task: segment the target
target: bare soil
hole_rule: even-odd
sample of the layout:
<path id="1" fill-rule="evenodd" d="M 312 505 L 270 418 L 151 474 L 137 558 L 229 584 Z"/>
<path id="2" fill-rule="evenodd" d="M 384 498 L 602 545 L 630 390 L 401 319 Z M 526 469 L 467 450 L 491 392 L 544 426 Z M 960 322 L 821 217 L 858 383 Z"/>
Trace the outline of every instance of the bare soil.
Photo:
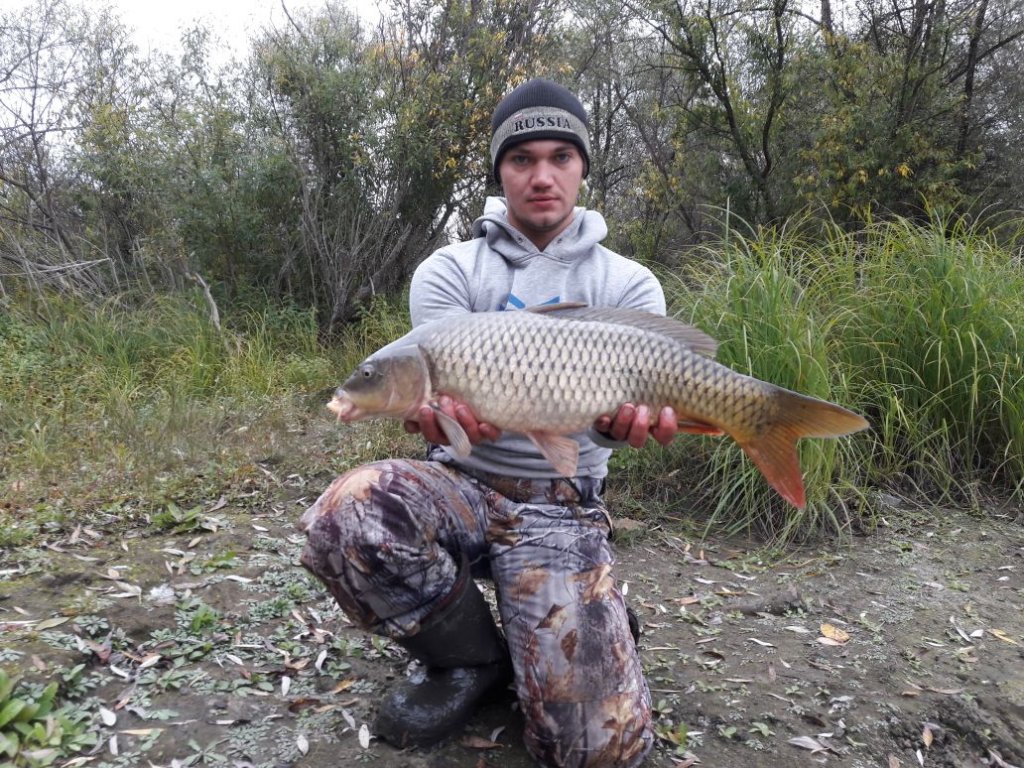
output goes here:
<path id="1" fill-rule="evenodd" d="M 686 540 L 669 529 L 632 526 L 617 539 L 618 577 L 643 624 L 641 653 L 657 710 L 658 745 L 645 765 L 758 766 L 1024 766 L 1024 525 L 1011 514 L 896 509 L 873 535 L 769 557 L 756 543 Z M 0 558 L 0 631 L 3 667 L 40 680 L 84 666 L 65 688 L 67 699 L 91 711 L 96 745 L 65 765 L 118 766 L 210 765 L 321 768 L 355 765 L 423 768 L 533 765 L 521 744 L 521 719 L 511 699 L 484 708 L 461 735 L 432 750 L 399 752 L 372 737 L 373 715 L 383 692 L 408 666 L 401 648 L 353 630 L 297 562 L 302 541 L 293 524 L 329 478 L 278 477 L 265 468 L 246 483 L 155 531 L 155 525 L 125 529 L 102 520 L 53 534 L 46 547 L 3 552 Z"/>

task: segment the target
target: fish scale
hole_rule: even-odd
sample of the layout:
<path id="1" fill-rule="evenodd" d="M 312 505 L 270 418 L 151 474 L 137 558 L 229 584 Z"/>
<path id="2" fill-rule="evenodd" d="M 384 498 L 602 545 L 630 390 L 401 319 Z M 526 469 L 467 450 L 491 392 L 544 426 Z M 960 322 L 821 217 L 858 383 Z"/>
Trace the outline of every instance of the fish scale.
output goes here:
<path id="1" fill-rule="evenodd" d="M 610 412 L 623 402 L 670 405 L 679 413 L 718 417 L 734 400 L 744 428 L 756 428 L 758 401 L 770 413 L 769 385 L 759 392 L 753 379 L 740 388 L 728 385 L 739 375 L 665 337 L 626 326 L 604 325 L 596 333 L 592 322 L 565 320 L 527 313 L 487 315 L 487 322 L 477 322 L 478 314 L 454 319 L 441 325 L 418 345 L 430 363 L 435 390 L 475 404 L 479 418 L 515 430 L 579 431 L 589 426 L 599 414 Z M 567 398 L 566 371 L 578 374 Z M 566 399 L 571 400 L 575 409 L 566 409 Z"/>
<path id="2" fill-rule="evenodd" d="M 526 311 L 464 314 L 422 325 L 368 357 L 339 389 L 329 406 L 344 421 L 379 416 L 414 419 L 422 406 L 432 404 L 443 394 L 468 404 L 478 419 L 500 428 L 525 433 L 559 473 L 574 477 L 579 445 L 568 435 L 588 429 L 600 415 L 613 414 L 623 403 L 645 404 L 656 413 L 667 405 L 675 410 L 681 430 L 701 434 L 729 434 L 755 463 L 771 485 L 796 506 L 803 507 L 805 499 L 795 442 L 802 437 L 835 437 L 866 428 L 864 418 L 835 404 L 803 395 L 739 373 L 711 359 L 716 343 L 698 330 L 671 319 L 635 310 L 558 305 Z M 472 448 L 460 423 L 435 407 L 438 423 L 459 455 L 468 455 Z"/>

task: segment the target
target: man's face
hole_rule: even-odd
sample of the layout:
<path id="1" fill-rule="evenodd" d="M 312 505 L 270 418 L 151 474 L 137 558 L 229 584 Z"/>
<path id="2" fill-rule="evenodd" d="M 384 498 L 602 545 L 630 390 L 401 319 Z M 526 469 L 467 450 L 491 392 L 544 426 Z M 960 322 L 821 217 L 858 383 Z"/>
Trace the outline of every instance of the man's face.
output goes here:
<path id="1" fill-rule="evenodd" d="M 584 172 L 584 160 L 577 146 L 569 141 L 540 139 L 524 142 L 514 146 L 503 155 L 499 165 L 499 173 L 507 204 L 509 222 L 532 241 L 539 249 L 543 249 L 571 222 Z"/>

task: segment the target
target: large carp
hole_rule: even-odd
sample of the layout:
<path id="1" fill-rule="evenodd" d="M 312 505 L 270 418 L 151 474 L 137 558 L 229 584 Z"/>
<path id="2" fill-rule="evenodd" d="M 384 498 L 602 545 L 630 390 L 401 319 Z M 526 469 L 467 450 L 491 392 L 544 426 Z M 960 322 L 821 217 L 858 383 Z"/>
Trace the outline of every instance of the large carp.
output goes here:
<path id="1" fill-rule="evenodd" d="M 731 436 L 784 498 L 801 509 L 806 502 L 795 442 L 802 437 L 837 437 L 868 427 L 864 418 L 838 405 L 806 396 L 736 372 L 713 360 L 717 343 L 701 331 L 670 318 L 635 310 L 562 304 L 525 311 L 468 313 L 424 324 L 366 358 L 337 391 L 328 406 L 343 422 L 375 417 L 415 419 L 422 405 L 431 405 L 455 452 L 466 457 L 472 448 L 462 427 L 436 407 L 436 400 L 442 394 L 467 403 L 481 421 L 528 436 L 561 476 L 572 477 L 576 471 L 579 444 L 567 435 L 588 429 L 600 415 L 613 413 L 622 403 L 645 404 L 656 414 L 664 405 L 674 408 L 683 431 Z"/>

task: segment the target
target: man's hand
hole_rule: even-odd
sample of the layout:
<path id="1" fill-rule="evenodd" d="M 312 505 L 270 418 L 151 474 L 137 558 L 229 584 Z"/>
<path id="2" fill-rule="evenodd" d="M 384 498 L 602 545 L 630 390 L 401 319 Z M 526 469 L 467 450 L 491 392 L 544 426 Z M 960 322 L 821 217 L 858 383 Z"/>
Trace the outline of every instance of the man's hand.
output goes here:
<path id="1" fill-rule="evenodd" d="M 497 440 L 501 434 L 501 430 L 493 425 L 478 420 L 467 404 L 453 400 L 447 396 L 442 396 L 437 404 L 443 412 L 457 421 L 465 431 L 470 443 L 475 445 L 485 440 Z M 429 406 L 423 406 L 419 411 L 417 420 L 405 420 L 404 425 L 406 432 L 413 434 L 420 433 L 428 442 L 447 446 L 450 442 L 440 427 L 435 411 Z"/>
<path id="2" fill-rule="evenodd" d="M 660 444 L 666 446 L 672 441 L 678 432 L 678 420 L 673 408 L 665 406 L 652 423 L 652 415 L 648 406 L 625 403 L 612 416 L 601 416 L 594 424 L 595 429 L 619 442 L 625 442 L 635 448 L 641 448 L 650 436 Z"/>

